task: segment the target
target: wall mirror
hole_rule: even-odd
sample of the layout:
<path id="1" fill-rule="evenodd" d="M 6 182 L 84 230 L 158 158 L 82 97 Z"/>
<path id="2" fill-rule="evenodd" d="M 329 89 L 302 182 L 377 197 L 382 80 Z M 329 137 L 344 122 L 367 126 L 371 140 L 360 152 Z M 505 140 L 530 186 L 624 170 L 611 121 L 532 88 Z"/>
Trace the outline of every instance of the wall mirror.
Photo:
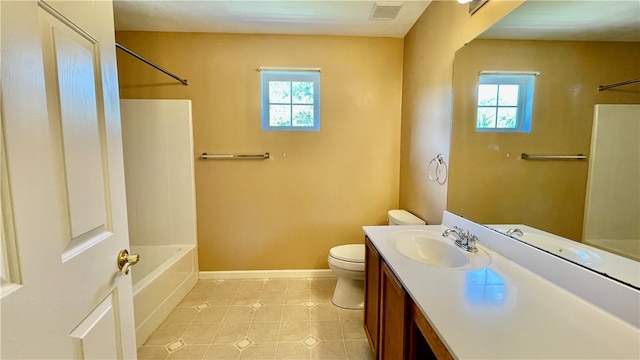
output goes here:
<path id="1" fill-rule="evenodd" d="M 447 210 L 482 224 L 523 224 L 579 243 L 587 249 L 604 250 L 613 257 L 604 263 L 623 262 L 633 270 L 630 275 L 614 275 L 600 264 L 581 263 L 569 255 L 564 258 L 638 288 L 640 281 L 640 138 L 640 81 L 600 91 L 598 87 L 640 78 L 640 3 L 636 1 L 604 1 L 527 1 L 478 37 L 457 51 L 454 62 L 454 93 Z M 477 132 L 476 125 L 479 74 L 483 71 L 537 71 L 530 132 Z M 615 157 L 611 153 L 601 156 L 592 151 L 594 123 L 602 123 L 607 116 L 631 118 L 628 126 L 615 130 L 613 144 L 623 152 Z M 524 160 L 522 153 L 534 155 L 585 155 L 585 159 Z M 591 223 L 614 232 L 592 234 Z M 593 173 L 601 170 L 599 190 Z M 613 115 L 609 113 L 610 108 L 598 104 L 615 104 Z M 602 202 L 589 200 L 598 195 Z M 616 112 L 621 109 L 629 112 L 621 115 Z M 523 242 L 524 237 L 512 236 Z M 599 239 L 584 239 L 588 235 Z"/>

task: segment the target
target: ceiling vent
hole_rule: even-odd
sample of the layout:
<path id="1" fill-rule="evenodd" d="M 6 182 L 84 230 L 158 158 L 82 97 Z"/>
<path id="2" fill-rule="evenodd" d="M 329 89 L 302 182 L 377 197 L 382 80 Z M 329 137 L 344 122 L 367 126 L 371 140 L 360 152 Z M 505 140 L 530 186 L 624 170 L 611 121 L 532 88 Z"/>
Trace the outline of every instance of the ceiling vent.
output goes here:
<path id="1" fill-rule="evenodd" d="M 404 2 L 375 2 L 370 15 L 369 19 L 376 20 L 392 20 L 396 18 Z"/>

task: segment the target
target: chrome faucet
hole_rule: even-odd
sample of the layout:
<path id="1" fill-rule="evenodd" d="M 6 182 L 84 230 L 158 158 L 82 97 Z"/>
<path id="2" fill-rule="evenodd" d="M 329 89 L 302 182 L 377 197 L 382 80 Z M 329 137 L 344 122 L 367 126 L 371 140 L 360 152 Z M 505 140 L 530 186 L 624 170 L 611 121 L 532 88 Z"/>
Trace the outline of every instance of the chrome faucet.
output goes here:
<path id="1" fill-rule="evenodd" d="M 469 252 L 477 252 L 478 250 L 476 246 L 476 243 L 479 239 L 468 231 L 464 231 L 464 230 L 454 225 L 453 229 L 445 229 L 442 234 L 443 237 L 446 237 L 450 235 L 455 235 L 455 244 L 459 247 Z"/>
<path id="2" fill-rule="evenodd" d="M 524 235 L 522 231 L 520 229 L 516 228 L 512 228 L 506 231 L 506 235 L 510 235 L 508 236 L 515 235 L 520 236 L 520 237 Z"/>
<path id="3" fill-rule="evenodd" d="M 446 237 L 452 234 L 455 235 L 457 241 L 461 239 L 460 233 L 461 229 L 456 226 L 454 226 L 454 228 L 445 229 L 443 233 L 442 234 L 443 237 Z"/>

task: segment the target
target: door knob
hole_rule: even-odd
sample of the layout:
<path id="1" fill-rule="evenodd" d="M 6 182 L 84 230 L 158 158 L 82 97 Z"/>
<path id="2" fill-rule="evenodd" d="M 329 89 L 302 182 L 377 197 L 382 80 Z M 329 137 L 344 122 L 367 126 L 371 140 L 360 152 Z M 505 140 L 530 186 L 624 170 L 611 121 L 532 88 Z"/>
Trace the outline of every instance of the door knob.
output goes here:
<path id="1" fill-rule="evenodd" d="M 117 262 L 118 260 L 118 267 L 122 274 L 126 275 L 130 272 L 130 267 L 138 263 L 140 259 L 140 255 L 136 254 L 129 254 L 128 250 L 124 249 L 119 252 Z"/>

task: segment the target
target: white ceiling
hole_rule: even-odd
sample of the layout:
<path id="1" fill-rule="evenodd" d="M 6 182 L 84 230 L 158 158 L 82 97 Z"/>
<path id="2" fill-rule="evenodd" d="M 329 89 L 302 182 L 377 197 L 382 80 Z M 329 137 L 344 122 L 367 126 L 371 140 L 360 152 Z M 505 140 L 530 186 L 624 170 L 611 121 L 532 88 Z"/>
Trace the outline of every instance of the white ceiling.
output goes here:
<path id="1" fill-rule="evenodd" d="M 116 30 L 147 31 L 280 34 L 301 34 L 404 37 L 431 1 L 379 1 L 383 4 L 403 4 L 396 20 L 369 20 L 374 1 L 356 0 L 347 1 L 341 0 L 300 0 L 284 1 L 262 0 L 255 1 L 233 0 L 114 0 Z M 569 40 L 602 41 L 640 41 L 640 0 L 572 0 L 568 1 L 550 0 L 528 0 L 484 33 L 482 38 Z"/>
<path id="2" fill-rule="evenodd" d="M 379 4 L 403 4 L 395 20 L 369 20 L 375 1 L 356 0 L 346 1 L 316 1 L 308 0 L 284 1 L 202 0 L 198 1 L 172 0 L 114 0 L 115 30 L 186 32 L 246 33 L 263 34 L 303 34 L 395 37 L 404 37 L 431 1 L 380 1 Z"/>

